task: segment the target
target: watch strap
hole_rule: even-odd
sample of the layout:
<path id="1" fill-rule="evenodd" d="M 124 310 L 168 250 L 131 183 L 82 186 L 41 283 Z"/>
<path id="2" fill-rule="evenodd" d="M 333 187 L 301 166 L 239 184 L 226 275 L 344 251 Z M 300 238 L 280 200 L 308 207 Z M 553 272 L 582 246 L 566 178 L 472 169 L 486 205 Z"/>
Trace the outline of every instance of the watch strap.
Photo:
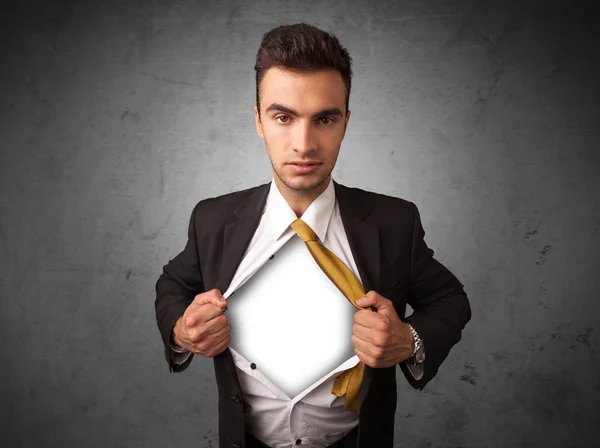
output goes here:
<path id="1" fill-rule="evenodd" d="M 408 323 L 406 323 L 410 330 L 413 336 L 414 342 L 415 344 L 413 352 L 411 356 L 414 357 L 414 356 L 417 352 L 423 345 L 422 339 L 420 337 L 412 325 Z"/>

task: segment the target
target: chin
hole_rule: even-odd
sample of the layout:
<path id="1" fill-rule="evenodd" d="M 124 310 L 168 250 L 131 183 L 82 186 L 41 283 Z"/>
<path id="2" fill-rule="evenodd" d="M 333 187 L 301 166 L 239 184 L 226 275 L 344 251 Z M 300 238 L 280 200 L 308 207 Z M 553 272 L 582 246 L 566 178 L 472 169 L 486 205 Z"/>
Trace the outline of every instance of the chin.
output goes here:
<path id="1" fill-rule="evenodd" d="M 294 175 L 292 176 L 279 176 L 283 183 L 288 187 L 295 190 L 305 191 L 309 191 L 319 187 L 327 180 L 328 176 L 318 175 Z"/>

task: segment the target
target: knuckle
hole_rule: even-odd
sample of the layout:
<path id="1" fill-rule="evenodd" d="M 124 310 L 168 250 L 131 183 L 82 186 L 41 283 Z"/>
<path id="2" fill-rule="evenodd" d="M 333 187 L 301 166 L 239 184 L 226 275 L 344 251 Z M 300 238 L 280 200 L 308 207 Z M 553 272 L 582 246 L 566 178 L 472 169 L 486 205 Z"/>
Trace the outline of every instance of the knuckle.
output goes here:
<path id="1" fill-rule="evenodd" d="M 381 331 L 386 331 L 389 327 L 389 323 L 386 321 L 381 320 L 375 325 L 377 325 L 377 329 Z"/>
<path id="2" fill-rule="evenodd" d="M 196 345 L 200 350 L 204 352 L 208 349 L 208 345 L 207 341 L 203 340 L 198 342 L 197 341 Z"/>
<path id="3" fill-rule="evenodd" d="M 201 332 L 197 329 L 192 329 L 188 331 L 189 338 L 190 340 L 195 342 L 199 342 L 201 338 Z"/>

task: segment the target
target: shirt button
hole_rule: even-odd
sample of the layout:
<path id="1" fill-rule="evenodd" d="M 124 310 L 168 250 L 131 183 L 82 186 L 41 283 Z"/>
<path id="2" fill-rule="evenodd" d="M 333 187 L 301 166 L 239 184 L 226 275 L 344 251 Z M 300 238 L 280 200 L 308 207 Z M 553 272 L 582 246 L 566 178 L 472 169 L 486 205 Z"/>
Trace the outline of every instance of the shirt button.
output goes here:
<path id="1" fill-rule="evenodd" d="M 297 439 L 295 443 L 296 443 L 296 445 L 302 444 L 301 443 L 301 439 Z"/>
<path id="2" fill-rule="evenodd" d="M 271 259 L 275 258 L 274 257 L 274 255 L 272 255 L 268 258 Z"/>
<path id="3" fill-rule="evenodd" d="M 240 403 L 241 401 L 240 397 L 236 395 L 233 395 L 232 394 L 231 399 L 237 403 Z"/>
<path id="4" fill-rule="evenodd" d="M 252 368 L 250 369 L 256 369 L 256 364 L 255 363 L 251 363 L 250 367 Z"/>

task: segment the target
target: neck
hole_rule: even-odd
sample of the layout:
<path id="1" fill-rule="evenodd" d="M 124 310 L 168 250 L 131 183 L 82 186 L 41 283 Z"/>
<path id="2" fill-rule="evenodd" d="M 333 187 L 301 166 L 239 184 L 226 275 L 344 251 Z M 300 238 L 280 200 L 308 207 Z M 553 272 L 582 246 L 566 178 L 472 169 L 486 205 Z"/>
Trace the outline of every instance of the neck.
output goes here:
<path id="1" fill-rule="evenodd" d="M 313 189 L 309 190 L 297 190 L 290 188 L 276 175 L 274 177 L 275 183 L 281 194 L 288 204 L 299 218 L 303 215 L 306 210 L 317 197 L 327 189 L 331 180 L 331 174 L 319 185 Z"/>

